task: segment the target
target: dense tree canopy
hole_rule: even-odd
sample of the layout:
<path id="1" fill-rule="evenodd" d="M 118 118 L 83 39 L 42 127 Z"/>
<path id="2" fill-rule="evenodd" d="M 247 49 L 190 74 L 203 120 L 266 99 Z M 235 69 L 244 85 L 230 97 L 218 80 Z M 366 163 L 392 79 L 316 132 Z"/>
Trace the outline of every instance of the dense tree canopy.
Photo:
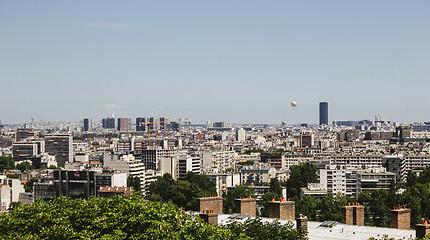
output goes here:
<path id="1" fill-rule="evenodd" d="M 16 165 L 16 169 L 20 170 L 22 171 L 35 169 L 35 167 L 31 164 L 28 162 L 24 162 L 20 163 Z"/>
<path id="2" fill-rule="evenodd" d="M 254 196 L 254 191 L 249 187 L 246 185 L 242 184 L 236 186 L 225 193 L 223 195 L 223 209 L 224 213 L 234 213 L 235 209 L 235 200 L 241 197 Z"/>
<path id="3" fill-rule="evenodd" d="M 285 239 L 290 240 L 303 239 L 301 230 L 294 229 L 291 224 L 283 225 L 276 221 L 271 223 L 264 222 L 260 219 L 249 219 L 242 223 L 231 222 L 217 227 L 206 224 L 199 217 L 195 217 L 183 212 L 176 206 L 170 203 L 154 202 L 148 201 L 138 194 L 123 197 L 117 196 L 110 198 L 73 199 L 65 197 L 59 197 L 46 202 L 40 200 L 30 205 L 20 204 L 11 210 L 9 214 L 0 214 L 0 239 L 139 239 L 236 239 Z"/>
<path id="4" fill-rule="evenodd" d="M 199 175 L 192 172 L 188 172 L 185 178 L 177 181 L 174 180 L 170 174 L 164 174 L 163 177 L 158 177 L 156 181 L 150 184 L 148 188 L 149 192 L 149 199 L 155 201 L 161 201 L 172 202 L 178 206 L 183 207 L 188 210 L 198 210 L 197 199 L 203 195 L 216 195 L 216 189 L 215 185 L 207 176 L 203 175 Z"/>
<path id="5" fill-rule="evenodd" d="M 290 176 L 286 183 L 289 198 L 292 198 L 297 199 L 300 193 L 300 188 L 303 187 L 307 187 L 307 184 L 317 182 L 318 178 L 317 174 L 317 170 L 316 166 L 309 162 L 304 162 L 297 165 L 294 165 L 290 168 L 291 172 Z"/>
<path id="6" fill-rule="evenodd" d="M 127 179 L 127 187 L 132 187 L 133 190 L 137 192 L 140 192 L 141 190 L 140 178 L 136 176 L 129 175 Z"/>
<path id="7" fill-rule="evenodd" d="M 13 169 L 15 168 L 14 163 L 14 159 L 12 157 L 6 156 L 0 156 L 0 171 L 8 170 Z"/>
<path id="8" fill-rule="evenodd" d="M 269 185 L 270 185 L 270 191 L 264 194 L 262 197 L 260 204 L 261 207 L 260 212 L 261 210 L 260 215 L 263 216 L 267 217 L 268 215 L 268 208 L 269 202 L 273 199 L 279 201 L 282 196 L 282 189 L 281 182 L 276 178 L 272 178 Z"/>
<path id="9" fill-rule="evenodd" d="M 264 222 L 259 218 L 254 219 L 247 219 L 244 223 L 238 222 L 234 222 L 227 224 L 227 228 L 237 235 L 244 233 L 252 239 L 259 240 L 265 240 L 269 239 L 274 240 L 297 240 L 308 239 L 305 237 L 303 237 L 303 231 L 301 228 L 300 230 L 294 229 L 292 224 L 282 224 L 278 221 L 270 222 Z"/>
<path id="10" fill-rule="evenodd" d="M 177 206 L 167 203 L 151 202 L 138 195 L 134 195 L 126 197 L 100 198 L 91 198 L 87 200 L 60 197 L 47 202 L 40 201 L 30 205 L 22 204 L 16 207 L 8 214 L 0 214 L 0 239 L 128 239 L 234 239 L 246 239 L 246 236 L 239 236 L 224 228 L 214 227 L 206 224 L 199 218 L 193 218 L 179 210 Z"/>

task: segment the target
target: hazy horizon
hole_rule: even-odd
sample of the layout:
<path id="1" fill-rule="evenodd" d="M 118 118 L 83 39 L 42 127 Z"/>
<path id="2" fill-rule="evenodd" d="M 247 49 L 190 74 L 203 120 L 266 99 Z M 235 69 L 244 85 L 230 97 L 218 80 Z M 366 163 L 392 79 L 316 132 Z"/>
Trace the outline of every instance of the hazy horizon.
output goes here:
<path id="1" fill-rule="evenodd" d="M 426 98 L 430 83 L 430 10 L 430 1 L 343 1 L 337 0 L 281 1 L 156 1 L 0 1 L 0 78 L 3 87 L 0 120 L 3 124 L 31 122 L 31 118 L 48 121 L 80 121 L 86 117 L 98 121 L 114 112 L 117 117 L 153 117 L 188 118 L 193 122 L 204 123 L 209 120 L 233 123 L 258 123 L 279 124 L 284 120 L 289 124 L 303 123 L 317 124 L 319 101 L 329 102 L 329 122 L 336 120 L 374 120 L 374 115 L 382 113 L 387 120 L 406 123 L 430 121 L 430 102 Z M 291 101 L 298 102 L 295 110 L 290 105 Z"/>

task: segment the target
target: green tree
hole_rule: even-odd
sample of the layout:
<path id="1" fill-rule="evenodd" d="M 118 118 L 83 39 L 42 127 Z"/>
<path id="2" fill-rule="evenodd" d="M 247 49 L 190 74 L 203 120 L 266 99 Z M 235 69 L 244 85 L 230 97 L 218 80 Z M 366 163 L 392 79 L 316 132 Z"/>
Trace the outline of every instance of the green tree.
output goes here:
<path id="1" fill-rule="evenodd" d="M 418 179 L 418 177 L 415 173 L 410 170 L 408 171 L 407 180 L 407 186 L 409 187 L 413 186 L 417 183 Z"/>
<path id="2" fill-rule="evenodd" d="M 375 190 L 370 194 L 371 198 L 369 206 L 369 212 L 371 213 L 373 221 L 373 226 L 385 227 L 389 227 L 390 215 L 389 217 L 390 212 L 390 208 L 387 203 L 389 194 L 386 190 L 382 189 L 378 189 L 376 190 Z"/>
<path id="3" fill-rule="evenodd" d="M 24 186 L 25 192 L 33 192 L 33 188 L 34 182 L 36 182 L 39 180 L 35 179 L 31 179 L 25 183 Z"/>
<path id="4" fill-rule="evenodd" d="M 430 167 L 425 167 L 421 173 L 420 174 L 417 180 L 417 182 L 425 184 L 426 183 L 430 183 Z"/>
<path id="5" fill-rule="evenodd" d="M 198 188 L 207 191 L 207 195 L 216 193 L 216 187 L 215 183 L 211 180 L 205 175 L 196 174 L 196 173 L 189 171 L 186 175 L 183 180 L 188 182 L 197 184 Z"/>
<path id="6" fill-rule="evenodd" d="M 282 186 L 280 181 L 276 178 L 272 178 L 270 181 L 270 191 L 275 193 L 278 196 L 282 196 Z"/>
<path id="7" fill-rule="evenodd" d="M 369 191 L 365 191 L 361 193 L 360 193 L 357 199 L 364 207 L 365 215 L 365 224 L 371 226 L 373 226 L 373 222 L 372 215 L 369 208 L 371 203 L 372 198 Z"/>
<path id="8" fill-rule="evenodd" d="M 0 213 L 0 239 L 130 239 L 249 239 L 244 235 L 233 234 L 231 230 L 206 224 L 199 218 L 194 218 L 180 210 L 172 204 L 147 201 L 142 196 L 135 194 L 130 196 L 122 197 L 117 196 L 110 198 L 71 199 L 64 197 L 56 198 L 50 201 L 38 201 L 30 205 L 21 204 L 13 208 L 9 214 Z"/>
<path id="9" fill-rule="evenodd" d="M 317 221 L 321 221 L 322 222 L 331 220 L 341 222 L 342 218 L 341 213 L 341 209 L 348 201 L 347 197 L 344 196 L 340 194 L 333 195 L 332 193 L 328 193 L 324 195 L 323 195 L 319 203 L 320 212 L 317 217 Z"/>
<path id="10" fill-rule="evenodd" d="M 8 156 L 0 156 L 0 171 L 8 170 L 13 169 L 15 168 L 14 161 L 14 159 L 12 157 Z"/>
<path id="11" fill-rule="evenodd" d="M 302 235 L 304 234 L 300 228 L 299 230 L 295 229 L 292 223 L 282 224 L 278 221 L 268 222 L 263 222 L 260 218 L 250 219 L 249 218 L 243 222 L 234 222 L 228 223 L 225 227 L 232 231 L 234 234 L 238 235 L 244 233 L 252 239 L 257 240 L 265 240 L 269 239 L 274 240 L 296 240 L 308 239 Z"/>
<path id="12" fill-rule="evenodd" d="M 264 217 L 268 217 L 268 211 L 269 203 L 272 199 L 276 199 L 274 200 L 279 201 L 281 197 L 274 192 L 267 192 L 263 194 L 260 204 L 261 208 L 260 209 L 260 215 Z"/>
<path id="13" fill-rule="evenodd" d="M 198 205 L 197 198 L 199 198 L 203 195 L 216 195 L 216 189 L 215 185 L 208 177 L 204 175 L 200 175 L 193 173 L 188 172 L 184 179 L 179 180 L 175 181 L 170 174 L 165 174 L 161 177 L 158 177 L 156 181 L 150 184 L 148 188 L 149 194 L 149 199 L 155 201 L 161 201 L 172 202 L 177 205 L 186 209 L 191 210 L 198 210 Z"/>
<path id="14" fill-rule="evenodd" d="M 264 194 L 263 195 L 260 203 L 261 209 L 261 213 L 260 211 L 261 216 L 268 216 L 268 208 L 269 202 L 273 199 L 277 200 L 279 201 L 282 196 L 282 186 L 280 182 L 277 178 L 272 178 L 269 185 L 270 185 L 270 191 Z"/>
<path id="15" fill-rule="evenodd" d="M 244 184 L 242 184 L 236 186 L 225 193 L 223 195 L 223 211 L 226 213 L 234 213 L 235 209 L 235 200 L 241 198 L 241 197 L 254 196 L 254 192 L 251 188 Z"/>
<path id="16" fill-rule="evenodd" d="M 290 176 L 286 183 L 289 198 L 296 198 L 299 196 L 301 187 L 307 187 L 307 184 L 317 182 L 318 177 L 317 176 L 317 170 L 316 166 L 309 162 L 304 162 L 297 165 L 294 165 L 290 168 L 291 172 Z"/>
<path id="17" fill-rule="evenodd" d="M 127 187 L 132 187 L 134 191 L 138 192 L 142 191 L 141 190 L 140 178 L 137 176 L 135 176 L 129 175 L 127 179 Z"/>
<path id="18" fill-rule="evenodd" d="M 16 169 L 21 170 L 19 171 L 31 170 L 36 168 L 28 162 L 23 162 L 21 163 L 20 163 L 16 165 Z"/>
<path id="19" fill-rule="evenodd" d="M 319 207 L 319 200 L 312 196 L 307 195 L 300 199 L 296 202 L 296 215 L 302 214 L 306 216 L 311 221 L 316 221 Z"/>

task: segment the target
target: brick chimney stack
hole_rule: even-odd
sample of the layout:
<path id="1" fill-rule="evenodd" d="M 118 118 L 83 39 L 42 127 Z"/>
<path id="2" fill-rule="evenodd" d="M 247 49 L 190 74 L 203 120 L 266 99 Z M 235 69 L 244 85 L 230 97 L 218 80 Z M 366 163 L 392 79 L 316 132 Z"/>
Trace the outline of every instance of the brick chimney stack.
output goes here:
<path id="1" fill-rule="evenodd" d="M 390 227 L 392 228 L 405 229 L 410 229 L 410 227 L 411 209 L 406 208 L 405 206 L 400 206 L 402 207 L 396 207 L 392 210 L 390 212 Z"/>
<path id="2" fill-rule="evenodd" d="M 358 202 L 356 203 L 349 203 L 343 207 L 342 208 L 342 223 L 344 224 L 355 225 L 364 226 L 364 206 L 361 206 Z"/>
<path id="3" fill-rule="evenodd" d="M 202 196 L 202 198 L 198 198 L 199 207 L 199 211 L 202 212 L 209 210 L 213 210 L 214 212 L 215 213 L 220 214 L 224 213 L 222 212 L 223 208 L 223 198 L 215 195 L 211 195 L 209 196 Z"/>
<path id="4" fill-rule="evenodd" d="M 426 236 L 424 235 L 430 234 L 430 225 L 429 221 L 423 219 L 422 224 L 417 224 L 416 227 L 416 237 L 419 238 L 423 238 Z"/>
<path id="5" fill-rule="evenodd" d="M 218 223 L 218 214 L 213 212 L 215 211 L 213 210 L 207 210 L 200 214 L 199 213 L 200 218 L 201 218 L 207 223 L 211 225 L 216 226 Z"/>
<path id="6" fill-rule="evenodd" d="M 285 201 L 285 198 L 281 198 L 280 201 L 275 201 L 273 198 L 269 205 L 268 213 L 270 218 L 289 219 L 294 220 L 295 218 L 295 202 L 293 201 L 288 201 L 290 200 Z"/>
<path id="7" fill-rule="evenodd" d="M 301 214 L 300 215 L 297 219 L 296 217 L 296 228 L 298 229 L 302 229 L 304 232 L 304 236 L 306 236 L 308 231 L 307 232 L 308 226 L 308 218 L 305 216 Z"/>
<path id="8" fill-rule="evenodd" d="M 235 212 L 237 213 L 246 214 L 252 216 L 256 216 L 256 200 L 255 198 L 251 198 L 251 196 L 246 197 L 248 198 L 244 198 L 236 199 L 235 202 Z"/>

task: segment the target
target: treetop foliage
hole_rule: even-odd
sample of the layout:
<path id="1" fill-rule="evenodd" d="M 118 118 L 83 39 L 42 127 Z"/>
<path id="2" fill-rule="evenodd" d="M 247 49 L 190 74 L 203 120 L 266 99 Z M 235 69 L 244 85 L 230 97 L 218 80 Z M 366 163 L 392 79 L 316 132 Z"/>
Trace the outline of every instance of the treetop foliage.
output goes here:
<path id="1" fill-rule="evenodd" d="M 81 199 L 72 199 L 64 197 L 59 197 L 47 202 L 39 201 L 29 205 L 23 204 L 16 207 L 8 214 L 0 214 L 0 239 L 234 239 L 246 239 L 246 236 L 239 236 L 226 229 L 212 226 L 205 223 L 199 218 L 193 218 L 187 214 L 180 211 L 178 207 L 173 204 L 147 201 L 138 194 L 125 197 L 99 198 L 94 197 L 87 200 Z"/>
<path id="2" fill-rule="evenodd" d="M 148 188 L 149 192 L 149 199 L 155 201 L 159 201 L 172 202 L 178 206 L 183 207 L 188 210 L 198 210 L 197 199 L 203 195 L 216 195 L 216 187 L 214 183 L 206 176 L 197 174 L 192 172 L 188 172 L 184 178 L 177 181 L 174 180 L 170 174 L 165 174 L 161 177 L 158 177 L 156 181 L 150 184 Z"/>
<path id="3" fill-rule="evenodd" d="M 179 239 L 183 240 L 202 239 L 230 239 L 234 240 L 247 239 L 285 239 L 290 240 L 303 239 L 301 230 L 294 229 L 291 224 L 283 225 L 276 221 L 271 223 L 263 222 L 260 218 L 246 220 L 244 223 L 232 222 L 217 227 L 206 224 L 203 220 L 198 217 L 192 216 L 182 211 L 176 206 L 170 203 L 146 201 L 140 194 L 133 194 L 129 196 L 116 196 L 109 198 L 102 198 L 94 197 L 87 199 L 73 199 L 61 196 L 48 201 L 38 201 L 32 204 L 19 204 L 8 213 L 0 214 L 0 239 L 115 239 Z"/>
<path id="4" fill-rule="evenodd" d="M 317 174 L 317 170 L 316 166 L 309 162 L 304 162 L 297 165 L 294 165 L 290 168 L 291 172 L 290 176 L 286 183 L 289 198 L 296 198 L 299 196 L 301 187 L 307 187 L 307 184 L 317 182 L 318 178 Z"/>
<path id="5" fill-rule="evenodd" d="M 11 157 L 7 156 L 0 156 L 0 171 L 8 170 L 13 169 L 15 168 L 14 161 L 15 160 Z"/>

